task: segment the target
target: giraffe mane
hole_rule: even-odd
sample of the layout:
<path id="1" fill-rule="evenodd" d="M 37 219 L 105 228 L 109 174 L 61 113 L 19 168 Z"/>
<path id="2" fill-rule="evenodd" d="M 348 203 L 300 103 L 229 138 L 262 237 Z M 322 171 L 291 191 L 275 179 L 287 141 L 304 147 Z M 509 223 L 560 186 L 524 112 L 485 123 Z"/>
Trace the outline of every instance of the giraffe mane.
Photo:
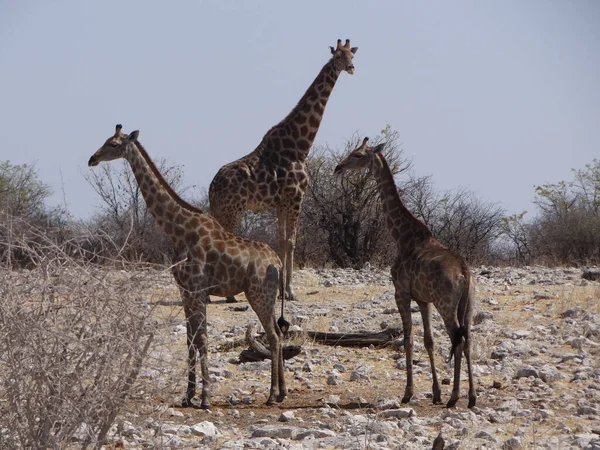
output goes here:
<path id="1" fill-rule="evenodd" d="M 388 180 L 392 185 L 396 187 L 395 191 L 402 209 L 404 213 L 409 219 L 420 227 L 427 237 L 434 236 L 432 232 L 423 221 L 416 217 L 406 206 L 399 193 L 397 188 L 390 168 L 388 163 L 384 156 L 380 153 L 376 154 L 376 156 L 379 160 L 385 169 L 383 172 Z"/>
<path id="2" fill-rule="evenodd" d="M 283 120 L 273 127 L 274 128 L 289 120 L 290 117 L 294 115 L 297 111 L 301 109 L 306 101 L 309 92 L 313 89 L 315 85 L 323 81 L 325 72 L 329 69 L 329 66 L 333 64 L 333 58 L 330 58 L 327 63 L 323 66 L 321 70 L 317 76 L 306 90 L 302 97 L 290 112 Z"/>
<path id="3" fill-rule="evenodd" d="M 136 139 L 135 144 L 139 151 L 142 156 L 161 185 L 175 201 L 177 203 L 183 208 L 195 213 L 203 214 L 203 211 L 199 208 L 195 207 L 186 201 L 181 198 L 174 190 L 165 179 L 158 169 L 153 161 L 147 152 L 140 143 Z"/>

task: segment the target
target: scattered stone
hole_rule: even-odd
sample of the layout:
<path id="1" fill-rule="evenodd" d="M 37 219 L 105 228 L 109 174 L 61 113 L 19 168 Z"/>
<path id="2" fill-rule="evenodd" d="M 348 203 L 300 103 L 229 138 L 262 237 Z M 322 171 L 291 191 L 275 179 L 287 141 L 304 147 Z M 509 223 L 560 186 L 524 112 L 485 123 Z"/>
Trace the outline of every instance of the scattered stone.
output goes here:
<path id="1" fill-rule="evenodd" d="M 386 418 L 393 417 L 397 418 L 401 418 L 416 417 L 416 414 L 412 408 L 401 408 L 397 409 L 392 409 L 386 410 L 380 413 L 380 416 Z"/>
<path id="2" fill-rule="evenodd" d="M 191 433 L 195 436 L 202 436 L 211 437 L 216 436 L 221 434 L 219 432 L 213 423 L 208 421 L 204 421 L 193 425 L 190 427 Z"/>
<path id="3" fill-rule="evenodd" d="M 532 376 L 530 377 L 540 378 L 540 374 L 538 370 L 532 366 L 526 365 L 528 366 L 521 366 L 517 371 L 514 378 L 521 378 L 525 377 L 526 378 Z"/>
<path id="4" fill-rule="evenodd" d="M 333 369 L 328 376 L 326 381 L 327 385 L 333 386 L 342 384 L 342 381 L 340 373 L 337 370 Z"/>
<path id="5" fill-rule="evenodd" d="M 581 276 L 584 279 L 590 281 L 600 281 L 600 270 L 594 269 L 588 269 L 583 272 Z"/>
<path id="6" fill-rule="evenodd" d="M 523 448 L 521 439 L 518 437 L 511 437 L 502 444 L 502 450 L 518 450 Z"/>
<path id="7" fill-rule="evenodd" d="M 359 366 L 351 373 L 350 380 L 351 381 L 370 381 L 370 377 L 369 375 L 372 369 L 372 367 L 368 365 L 361 365 L 363 366 Z"/>
<path id="8" fill-rule="evenodd" d="M 560 316 L 563 318 L 575 318 L 581 315 L 583 311 L 580 307 L 575 307 L 566 310 L 562 312 Z"/>
<path id="9" fill-rule="evenodd" d="M 281 414 L 278 419 L 279 422 L 289 422 L 295 419 L 295 416 L 293 411 L 286 411 L 282 413 Z"/>
<path id="10" fill-rule="evenodd" d="M 299 430 L 297 427 L 281 426 L 267 426 L 263 427 L 251 427 L 252 434 L 250 435 L 253 437 L 267 437 L 275 439 L 295 439 L 299 432 Z"/>

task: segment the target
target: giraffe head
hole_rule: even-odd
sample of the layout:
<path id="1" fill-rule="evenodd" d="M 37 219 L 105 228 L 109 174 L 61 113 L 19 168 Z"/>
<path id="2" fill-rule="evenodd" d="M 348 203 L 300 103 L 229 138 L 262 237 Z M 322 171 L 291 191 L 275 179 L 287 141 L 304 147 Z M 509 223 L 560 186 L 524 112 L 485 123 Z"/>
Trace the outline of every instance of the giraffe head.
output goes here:
<path id="1" fill-rule="evenodd" d="M 385 143 L 378 144 L 374 147 L 367 145 L 369 138 L 365 137 L 361 145 L 353 151 L 337 165 L 334 171 L 335 174 L 340 174 L 347 170 L 357 170 L 365 168 L 371 168 L 378 154 L 382 151 L 385 146 Z"/>
<path id="2" fill-rule="evenodd" d="M 350 42 L 347 38 L 343 46 L 341 39 L 338 39 L 336 48 L 330 47 L 333 58 L 333 63 L 335 67 L 338 71 L 345 71 L 350 74 L 354 74 L 354 66 L 352 61 L 355 54 L 359 47 L 350 47 Z"/>
<path id="3" fill-rule="evenodd" d="M 139 131 L 135 130 L 128 135 L 121 132 L 122 125 L 118 124 L 116 126 L 114 135 L 107 139 L 100 149 L 97 150 L 91 157 L 88 162 L 88 166 L 95 166 L 104 161 L 109 161 L 125 157 L 128 144 L 135 144 L 139 135 Z"/>

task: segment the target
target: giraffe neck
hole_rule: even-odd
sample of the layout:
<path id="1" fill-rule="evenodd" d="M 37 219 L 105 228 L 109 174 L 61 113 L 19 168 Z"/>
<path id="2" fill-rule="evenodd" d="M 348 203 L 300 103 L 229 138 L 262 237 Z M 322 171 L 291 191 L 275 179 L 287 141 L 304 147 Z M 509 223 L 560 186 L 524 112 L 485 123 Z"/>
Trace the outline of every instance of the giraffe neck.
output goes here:
<path id="1" fill-rule="evenodd" d="M 185 220 L 182 210 L 187 209 L 191 212 L 201 213 L 201 210 L 194 208 L 177 195 L 162 176 L 149 156 L 140 144 L 128 144 L 125 159 L 129 162 L 145 202 L 148 210 L 160 226 L 172 239 L 183 238 L 185 232 L 183 224 Z M 192 214 L 186 213 L 188 217 Z"/>
<path id="2" fill-rule="evenodd" d="M 411 213 L 404 204 L 399 194 L 395 183 L 393 174 L 387 162 L 383 156 L 378 154 L 373 164 L 373 174 L 377 180 L 379 194 L 381 199 L 383 211 L 386 218 L 386 223 L 399 249 L 409 251 L 418 243 L 432 236 L 432 234 L 428 227 Z"/>
<path id="3" fill-rule="evenodd" d="M 271 130 L 282 138 L 280 147 L 288 150 L 296 148 L 300 159 L 305 159 L 314 141 L 322 119 L 328 100 L 341 72 L 336 69 L 332 58 L 329 62 L 325 64 L 313 82 L 291 112 L 277 125 Z"/>

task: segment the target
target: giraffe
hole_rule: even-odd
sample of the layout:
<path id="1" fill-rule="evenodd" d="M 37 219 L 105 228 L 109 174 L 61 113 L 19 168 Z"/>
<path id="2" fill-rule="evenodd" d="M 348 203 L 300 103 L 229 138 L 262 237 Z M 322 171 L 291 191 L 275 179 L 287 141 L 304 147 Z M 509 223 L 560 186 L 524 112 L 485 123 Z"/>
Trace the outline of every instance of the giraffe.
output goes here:
<path id="1" fill-rule="evenodd" d="M 182 406 L 191 406 L 196 389 L 196 353 L 198 353 L 201 366 L 202 388 L 201 406 L 204 410 L 210 407 L 207 353 L 207 321 L 206 312 L 209 295 L 229 296 L 244 292 L 251 306 L 257 315 L 267 335 L 271 353 L 271 385 L 267 405 L 283 401 L 287 393 L 285 384 L 282 345 L 282 332 L 275 320 L 275 304 L 278 287 L 278 268 L 282 266 L 279 257 L 267 244 L 238 237 L 227 231 L 213 217 L 190 205 L 179 197 L 162 176 L 146 151 L 138 141 L 139 131 L 133 131 L 128 135 L 121 132 L 122 126 L 117 124 L 115 132 L 89 159 L 88 166 L 96 166 L 101 162 L 123 158 L 129 162 L 148 209 L 158 224 L 171 239 L 174 248 L 172 272 L 179 288 L 186 319 L 188 354 L 188 383 Z"/>
<path id="2" fill-rule="evenodd" d="M 367 168 L 376 181 L 388 228 L 397 246 L 398 252 L 391 274 L 395 289 L 395 300 L 402 318 L 407 371 L 407 383 L 402 402 L 407 403 L 413 397 L 413 376 L 412 372 L 413 356 L 412 320 L 410 307 L 411 299 L 415 300 L 422 316 L 424 331 L 424 344 L 430 360 L 433 382 L 433 404 L 441 404 L 441 391 L 436 373 L 431 326 L 431 303 L 435 306 L 443 320 L 452 343 L 452 347 L 448 361 L 455 357 L 453 389 L 447 407 L 454 407 L 459 397 L 461 358 L 463 351 L 467 364 L 469 383 L 469 409 L 476 405 L 476 401 L 471 362 L 471 345 L 470 332 L 473 297 L 475 290 L 474 278 L 463 258 L 453 253 L 435 238 L 429 228 L 406 208 L 397 190 L 392 172 L 382 153 L 385 143 L 372 147 L 367 144 L 369 138 L 364 138 L 363 143 L 338 164 L 334 171 L 335 174 Z"/>
<path id="3" fill-rule="evenodd" d="M 346 40 L 344 46 L 339 39 L 336 48 L 330 47 L 332 57 L 323 67 L 293 110 L 279 123 L 271 128 L 254 151 L 235 161 L 222 166 L 211 182 L 209 192 L 211 214 L 229 231 L 237 234 L 243 213 L 247 210 L 256 211 L 276 209 L 277 219 L 278 252 L 283 264 L 282 272 L 284 290 L 280 292 L 282 299 L 286 296 L 290 299 L 294 298 L 292 283 L 293 261 L 299 215 L 303 197 L 308 185 L 308 176 L 305 161 L 318 131 L 329 97 L 341 72 L 354 73 L 353 56 L 359 48 L 350 46 L 350 41 Z"/>

